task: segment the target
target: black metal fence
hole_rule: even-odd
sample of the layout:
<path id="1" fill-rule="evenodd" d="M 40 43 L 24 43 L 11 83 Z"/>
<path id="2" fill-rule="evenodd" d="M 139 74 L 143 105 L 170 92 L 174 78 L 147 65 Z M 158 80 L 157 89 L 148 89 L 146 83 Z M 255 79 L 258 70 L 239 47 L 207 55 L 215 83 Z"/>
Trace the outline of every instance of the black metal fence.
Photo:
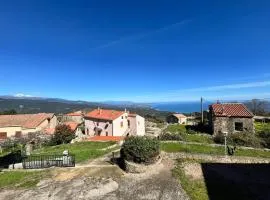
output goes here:
<path id="1" fill-rule="evenodd" d="M 22 163 L 24 169 L 32 169 L 47 168 L 55 166 L 56 167 L 75 167 L 75 155 L 33 155 L 23 158 Z"/>

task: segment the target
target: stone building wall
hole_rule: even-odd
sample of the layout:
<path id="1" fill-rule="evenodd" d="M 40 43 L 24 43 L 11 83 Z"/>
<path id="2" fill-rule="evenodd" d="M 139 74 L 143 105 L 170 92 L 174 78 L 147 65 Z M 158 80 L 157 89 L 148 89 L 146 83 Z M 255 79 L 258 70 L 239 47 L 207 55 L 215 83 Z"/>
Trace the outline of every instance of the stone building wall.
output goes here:
<path id="1" fill-rule="evenodd" d="M 227 132 L 230 134 L 237 132 L 236 130 L 235 132 L 235 122 L 239 122 L 243 123 L 243 132 L 249 132 L 254 133 L 254 119 L 252 118 L 245 118 L 227 117 L 213 117 L 212 127 L 213 129 L 213 134 L 215 135 L 219 133 L 220 132 Z"/>

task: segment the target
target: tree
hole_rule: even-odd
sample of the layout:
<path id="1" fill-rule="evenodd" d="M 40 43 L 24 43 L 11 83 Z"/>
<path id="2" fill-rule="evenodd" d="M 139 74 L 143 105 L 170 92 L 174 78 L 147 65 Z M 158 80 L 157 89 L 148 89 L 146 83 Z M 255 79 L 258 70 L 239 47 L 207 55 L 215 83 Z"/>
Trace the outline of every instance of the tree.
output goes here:
<path id="1" fill-rule="evenodd" d="M 12 109 L 10 110 L 6 110 L 2 112 L 0 112 L 0 115 L 13 115 L 17 114 L 16 110 Z"/>
<path id="2" fill-rule="evenodd" d="M 56 125 L 54 136 L 53 134 L 52 143 L 56 145 L 57 145 L 65 143 L 70 143 L 72 139 L 76 138 L 75 137 L 75 133 L 71 130 L 70 126 L 69 126 L 62 124 L 57 126 Z"/>
<path id="3" fill-rule="evenodd" d="M 267 102 L 263 100 L 256 99 L 252 99 L 251 101 L 247 103 L 247 107 L 252 111 L 254 115 L 264 115 L 266 112 Z"/>

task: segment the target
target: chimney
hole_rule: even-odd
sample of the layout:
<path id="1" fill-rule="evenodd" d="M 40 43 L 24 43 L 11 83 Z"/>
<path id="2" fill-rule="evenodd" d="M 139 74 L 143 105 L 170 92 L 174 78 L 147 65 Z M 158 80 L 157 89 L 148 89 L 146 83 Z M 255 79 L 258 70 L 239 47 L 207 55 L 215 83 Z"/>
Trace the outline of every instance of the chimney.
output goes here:
<path id="1" fill-rule="evenodd" d="M 99 106 L 98 109 L 99 114 L 101 114 L 101 110 Z"/>

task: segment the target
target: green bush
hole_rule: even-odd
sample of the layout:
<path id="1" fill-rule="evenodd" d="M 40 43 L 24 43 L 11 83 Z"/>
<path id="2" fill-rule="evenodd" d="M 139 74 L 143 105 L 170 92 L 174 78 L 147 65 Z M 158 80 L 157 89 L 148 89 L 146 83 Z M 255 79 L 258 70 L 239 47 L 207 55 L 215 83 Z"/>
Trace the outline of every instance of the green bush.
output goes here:
<path id="1" fill-rule="evenodd" d="M 235 133 L 230 135 L 228 138 L 228 143 L 229 143 L 236 146 L 247 146 L 257 148 L 261 147 L 261 142 L 260 138 L 256 137 L 256 135 L 252 133 L 246 132 L 238 132 L 240 133 Z"/>
<path id="2" fill-rule="evenodd" d="M 191 129 L 188 129 L 187 132 L 187 134 L 197 134 L 199 133 Z"/>
<path id="3" fill-rule="evenodd" d="M 136 163 L 142 163 L 149 164 L 155 162 L 160 152 L 160 144 L 158 140 L 147 137 L 136 137 L 132 136 L 127 138 L 122 146 L 120 153 L 121 153 L 121 158 L 126 160 L 128 161 L 132 161 Z"/>
<path id="4" fill-rule="evenodd" d="M 227 139 L 227 143 L 230 145 L 237 146 L 245 146 L 257 148 L 260 148 L 262 144 L 262 140 L 254 134 L 253 133 L 245 132 L 237 132 L 239 133 L 235 133 L 228 135 Z M 218 133 L 218 134 L 214 136 L 214 142 L 220 144 L 224 144 L 224 140 L 225 140 L 224 136 L 222 133 Z"/>
<path id="5" fill-rule="evenodd" d="M 163 133 L 159 136 L 159 140 L 166 141 L 170 140 L 175 141 L 184 141 L 184 136 L 179 134 L 164 133 Z"/>
<path id="6" fill-rule="evenodd" d="M 259 131 L 258 135 L 262 141 L 262 146 L 266 148 L 270 148 L 270 130 L 264 130 L 260 132 Z"/>
<path id="7" fill-rule="evenodd" d="M 216 134 L 213 138 L 214 142 L 218 144 L 224 144 L 224 135 L 220 132 Z"/>
<path id="8" fill-rule="evenodd" d="M 70 126 L 69 126 L 62 124 L 57 126 L 56 127 L 55 132 L 50 142 L 50 145 L 57 145 L 61 144 L 70 143 L 72 139 L 76 138 L 74 133 L 71 129 Z"/>

